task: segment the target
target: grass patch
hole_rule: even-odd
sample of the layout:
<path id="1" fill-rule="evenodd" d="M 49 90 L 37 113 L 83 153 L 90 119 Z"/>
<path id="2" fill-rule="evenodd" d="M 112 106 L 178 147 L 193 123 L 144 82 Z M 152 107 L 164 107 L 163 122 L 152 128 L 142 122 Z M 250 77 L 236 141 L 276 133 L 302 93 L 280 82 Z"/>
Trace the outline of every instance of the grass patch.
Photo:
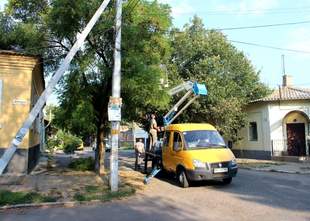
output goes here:
<path id="1" fill-rule="evenodd" d="M 130 150 L 134 149 L 134 142 L 130 141 L 122 141 L 120 145 L 120 149 L 125 150 Z"/>
<path id="2" fill-rule="evenodd" d="M 111 192 L 107 187 L 93 186 L 86 186 L 82 192 L 79 192 L 74 195 L 74 200 L 79 201 L 85 201 L 98 200 L 103 202 L 112 200 L 113 199 L 119 199 L 133 195 L 135 193 L 135 189 L 134 188 L 130 186 L 126 186 L 120 187 L 118 192 Z"/>
<path id="3" fill-rule="evenodd" d="M 125 147 L 121 147 L 122 150 L 133 150 L 134 149 L 133 146 L 129 146 Z"/>
<path id="4" fill-rule="evenodd" d="M 21 204 L 32 203 L 52 202 L 56 202 L 57 199 L 54 197 L 49 196 L 45 196 L 35 192 L 14 192 L 7 190 L 0 190 L 0 206 L 9 205 Z"/>
<path id="5" fill-rule="evenodd" d="M 93 158 L 91 157 L 87 157 L 89 158 L 82 158 L 74 160 L 68 165 L 69 168 L 78 171 L 93 171 L 94 169 L 95 162 Z"/>

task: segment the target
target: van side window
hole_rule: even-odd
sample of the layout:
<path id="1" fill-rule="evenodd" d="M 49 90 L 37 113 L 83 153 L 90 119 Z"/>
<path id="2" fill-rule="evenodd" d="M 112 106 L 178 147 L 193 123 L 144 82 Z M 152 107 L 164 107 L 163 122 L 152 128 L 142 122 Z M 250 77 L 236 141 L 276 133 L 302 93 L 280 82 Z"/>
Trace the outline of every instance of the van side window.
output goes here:
<path id="1" fill-rule="evenodd" d="M 163 144 L 163 148 L 166 148 L 169 144 L 170 136 L 171 132 L 170 131 L 166 131 L 165 134 Z"/>
<path id="2" fill-rule="evenodd" d="M 173 141 L 173 149 L 174 151 L 178 151 L 182 149 L 182 140 L 180 134 L 178 132 L 174 132 Z"/>

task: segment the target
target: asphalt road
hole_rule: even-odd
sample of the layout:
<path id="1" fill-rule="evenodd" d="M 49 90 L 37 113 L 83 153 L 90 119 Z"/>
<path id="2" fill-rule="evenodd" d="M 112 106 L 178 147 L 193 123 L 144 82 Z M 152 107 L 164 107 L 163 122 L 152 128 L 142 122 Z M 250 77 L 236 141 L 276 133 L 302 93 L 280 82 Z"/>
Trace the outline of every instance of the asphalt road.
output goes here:
<path id="1" fill-rule="evenodd" d="M 240 170 L 238 176 L 233 180 L 232 184 L 225 186 L 218 183 L 209 183 L 211 182 L 198 183 L 192 187 L 185 189 L 180 188 L 168 177 L 160 179 L 154 179 L 147 187 L 145 191 L 129 199 L 96 205 L 88 206 L 81 206 L 73 208 L 48 208 L 32 209 L 0 213 L 0 221 L 71 221 L 101 220 L 145 221 L 150 220 L 154 221 L 193 220 L 262 220 L 266 221 L 270 220 L 274 221 L 281 220 L 310 220 L 310 175 L 289 174 Z M 126 162 L 132 162 L 128 158 Z"/>

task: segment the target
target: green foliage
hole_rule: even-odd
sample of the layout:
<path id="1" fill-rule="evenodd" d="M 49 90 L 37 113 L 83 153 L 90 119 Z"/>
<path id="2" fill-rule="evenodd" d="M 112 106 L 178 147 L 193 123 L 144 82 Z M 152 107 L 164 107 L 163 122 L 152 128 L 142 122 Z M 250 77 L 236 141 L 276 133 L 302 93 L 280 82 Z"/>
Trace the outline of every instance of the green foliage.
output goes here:
<path id="1" fill-rule="evenodd" d="M 36 23 L 26 22 L 21 22 L 8 15 L 6 12 L 0 12 L 0 49 L 11 50 L 15 50 L 22 51 L 27 50 L 27 53 L 32 54 L 41 54 L 45 53 L 44 48 L 48 47 L 44 39 L 46 34 L 45 27 Z"/>
<path id="2" fill-rule="evenodd" d="M 51 202 L 55 202 L 57 199 L 53 197 L 48 196 L 44 196 L 38 193 L 34 192 L 13 192 L 6 190 L 0 190 L 0 206 L 9 205 L 19 204 L 32 203 Z"/>
<path id="3" fill-rule="evenodd" d="M 259 81 L 259 73 L 256 72 L 250 62 L 243 53 L 239 51 L 232 45 L 231 45 L 223 34 L 219 32 L 205 29 L 202 22 L 198 17 L 194 17 L 190 24 L 185 25 L 182 31 L 178 30 L 173 30 L 172 35 L 172 43 L 173 51 L 171 61 L 173 65 L 172 69 L 176 71 L 183 80 L 194 80 L 207 85 L 208 93 L 208 97 L 202 97 L 196 102 L 192 106 L 186 113 L 181 116 L 179 120 L 194 122 L 209 122 L 213 124 L 228 138 L 234 140 L 238 140 L 237 132 L 246 122 L 246 115 L 244 111 L 245 106 L 251 101 L 260 98 L 268 93 L 268 88 Z"/>
<path id="4" fill-rule="evenodd" d="M 169 37 L 167 33 L 171 26 L 170 8 L 166 5 L 154 1 L 142 0 L 135 6 L 131 0 L 124 4 L 122 32 L 122 93 L 124 113 L 123 111 L 123 120 L 137 120 L 150 110 L 167 108 L 169 97 L 161 87 L 159 80 L 167 75 L 160 65 L 167 64 L 171 52 Z M 111 2 L 87 38 L 83 48 L 75 57 L 65 77 L 59 85 L 58 89 L 60 103 L 59 108 L 55 113 L 55 121 L 58 127 L 80 137 L 84 140 L 93 135 L 96 129 L 98 144 L 102 143 L 104 137 L 103 133 L 108 129 L 107 107 L 111 94 L 113 61 L 115 12 L 114 1 Z M 9 0 L 6 17 L 14 24 L 6 36 L 14 36 L 0 41 L 0 47 L 23 49 L 28 53 L 40 53 L 46 57 L 44 70 L 54 71 L 63 55 L 67 54 L 76 40 L 77 33 L 81 33 L 85 26 L 101 3 L 101 0 L 53 0 L 51 4 L 47 4 L 48 1 L 31 0 L 27 1 L 17 0 Z M 8 22 L 4 22 L 4 26 L 9 27 Z M 17 40 L 19 35 L 22 40 Z"/>
<path id="5" fill-rule="evenodd" d="M 81 139 L 75 136 L 68 133 L 67 132 L 63 138 L 63 149 L 64 153 L 75 153 L 73 152 L 79 148 L 79 147 L 83 145 L 83 143 Z"/>
<path id="6" fill-rule="evenodd" d="M 72 107 L 72 111 L 67 111 L 69 110 L 59 107 L 55 107 L 53 111 L 54 119 L 53 123 L 56 127 L 65 129 L 69 131 L 73 134 L 81 138 L 85 141 L 89 137 L 93 135 L 96 131 L 96 125 L 93 123 L 96 122 L 95 113 L 92 104 L 86 100 L 82 100 L 82 98 L 77 100 L 78 104 L 75 105 L 71 103 Z M 66 101 L 63 101 L 63 105 Z"/>
<path id="7" fill-rule="evenodd" d="M 28 1 L 22 0 L 9 0 L 7 9 L 6 9 L 9 14 L 10 14 L 16 19 L 22 20 L 24 22 L 38 22 L 42 14 L 46 13 L 46 12 L 48 8 L 48 0 L 26 0 Z"/>
<path id="8" fill-rule="evenodd" d="M 90 171 L 94 170 L 94 167 L 95 163 L 93 158 L 91 157 L 87 157 L 89 158 L 82 158 L 74 160 L 71 162 L 70 163 L 68 166 L 70 168 L 77 171 Z"/>
<path id="9" fill-rule="evenodd" d="M 56 134 L 52 137 L 48 139 L 48 149 L 52 150 L 56 149 L 60 149 L 64 151 L 66 153 L 72 153 L 76 150 L 83 145 L 83 144 L 82 140 L 78 137 L 71 134 L 62 130 L 58 130 Z"/>
<path id="10" fill-rule="evenodd" d="M 123 114 L 124 120 L 132 120 L 142 116 L 146 112 L 156 109 L 165 109 L 170 100 L 168 94 L 160 86 L 160 79 L 167 75 L 161 67 L 162 64 L 166 64 L 170 55 L 170 42 L 166 33 L 171 26 L 170 8 L 166 5 L 160 4 L 156 1 L 152 2 L 143 0 L 134 8 L 131 1 L 124 5 L 124 11 L 122 45 L 122 87 L 123 107 L 127 110 Z M 84 50 L 79 52 L 74 60 L 70 70 L 60 84 L 59 91 L 60 107 L 55 110 L 55 123 L 59 127 L 85 139 L 102 129 L 107 127 L 107 106 L 111 92 L 111 78 L 113 63 L 114 33 L 113 29 L 115 8 L 112 2 L 101 17 L 85 42 Z M 51 61 L 47 59 L 45 70 L 53 70 L 62 54 L 66 54 L 76 40 L 76 33 L 81 32 L 101 2 L 100 0 L 92 0 L 88 1 L 80 0 L 75 1 L 69 0 L 54 0 L 51 5 L 45 1 L 31 0 L 27 1 L 17 0 L 10 0 L 3 23 L 3 30 L 11 29 L 0 42 L 1 48 L 20 48 L 29 53 L 39 53 L 56 58 Z"/>

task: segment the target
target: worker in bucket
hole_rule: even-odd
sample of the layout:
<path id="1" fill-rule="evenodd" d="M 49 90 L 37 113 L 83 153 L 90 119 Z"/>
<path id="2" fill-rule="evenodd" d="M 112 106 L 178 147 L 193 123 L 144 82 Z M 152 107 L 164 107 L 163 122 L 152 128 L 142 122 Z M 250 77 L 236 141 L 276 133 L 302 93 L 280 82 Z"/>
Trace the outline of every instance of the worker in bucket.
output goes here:
<path id="1" fill-rule="evenodd" d="M 144 156 L 145 151 L 144 144 L 141 138 L 140 140 L 139 138 L 138 143 L 137 141 L 134 147 L 135 149 L 135 160 L 136 158 L 135 165 L 135 169 L 136 171 L 139 167 L 140 168 L 141 163 Z"/>
<path id="2" fill-rule="evenodd" d="M 149 135 L 150 139 L 150 143 L 149 147 L 151 151 L 153 151 L 156 143 L 157 141 L 157 132 L 160 130 L 157 125 L 156 118 L 155 114 L 151 114 L 150 126 Z"/>

